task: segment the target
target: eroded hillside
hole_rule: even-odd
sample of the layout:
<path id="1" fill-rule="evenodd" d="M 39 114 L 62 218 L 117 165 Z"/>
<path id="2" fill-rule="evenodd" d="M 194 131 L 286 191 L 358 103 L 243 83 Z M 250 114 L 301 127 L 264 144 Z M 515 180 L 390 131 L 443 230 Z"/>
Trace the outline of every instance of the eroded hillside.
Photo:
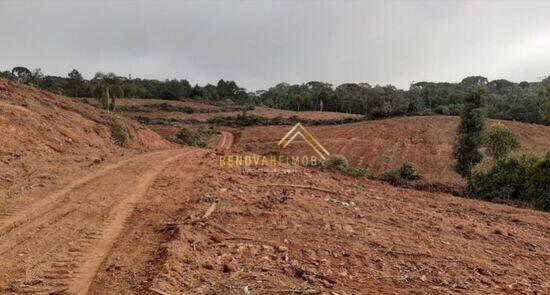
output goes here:
<path id="1" fill-rule="evenodd" d="M 61 177 L 114 158 L 148 149 L 165 148 L 171 146 L 157 134 L 125 118 L 108 114 L 94 107 L 71 98 L 55 95 L 48 92 L 2 80 L 0 80 L 0 198 L 1 202 L 37 188 L 54 184 Z M 128 135 L 123 148 L 118 143 L 117 133 L 113 137 L 113 131 L 118 132 L 118 136 Z"/>

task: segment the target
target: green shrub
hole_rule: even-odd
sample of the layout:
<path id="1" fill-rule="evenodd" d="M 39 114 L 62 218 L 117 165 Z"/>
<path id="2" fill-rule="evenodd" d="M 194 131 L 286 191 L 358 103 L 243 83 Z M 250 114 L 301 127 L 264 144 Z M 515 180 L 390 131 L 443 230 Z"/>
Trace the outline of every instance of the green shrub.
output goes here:
<path id="1" fill-rule="evenodd" d="M 111 136 L 115 143 L 120 146 L 125 147 L 129 145 L 131 141 L 132 137 L 131 130 L 130 132 L 129 128 L 122 123 L 114 120 L 111 126 Z"/>
<path id="2" fill-rule="evenodd" d="M 176 136 L 176 139 L 178 143 L 197 147 L 206 147 L 207 145 L 206 141 L 204 141 L 202 135 L 201 137 L 201 133 L 197 131 L 190 128 L 185 127 L 180 130 Z"/>
<path id="3" fill-rule="evenodd" d="M 359 118 L 347 118 L 324 120 L 312 120 L 302 119 L 296 116 L 285 118 L 278 116 L 274 118 L 268 118 L 252 114 L 240 114 L 236 116 L 216 116 L 207 120 L 207 123 L 225 126 L 243 127 L 259 125 L 263 126 L 270 125 L 293 125 L 300 122 L 309 125 L 325 125 L 344 124 L 358 122 L 365 119 Z"/>
<path id="4" fill-rule="evenodd" d="M 417 179 L 419 178 L 416 166 L 414 163 L 408 162 L 404 162 L 399 169 L 400 177 L 407 180 L 412 180 Z"/>
<path id="5" fill-rule="evenodd" d="M 342 155 L 334 154 L 332 155 L 331 155 L 324 161 L 323 166 L 334 170 L 339 170 L 343 168 L 347 168 L 349 164 L 349 163 L 346 157 Z"/>
<path id="6" fill-rule="evenodd" d="M 341 167 L 343 168 L 338 169 L 338 171 L 345 175 L 347 175 L 357 177 L 370 177 L 373 175 L 372 172 L 369 168 L 353 167 Z"/>
<path id="7" fill-rule="evenodd" d="M 207 140 L 212 136 L 222 134 L 219 130 L 213 126 L 208 127 L 210 128 L 202 128 L 194 129 L 185 127 L 180 130 L 176 136 L 176 142 L 187 145 L 191 146 L 200 147 L 208 147 Z"/>
<path id="8" fill-rule="evenodd" d="M 547 154 L 544 158 L 535 165 L 530 175 L 530 177 L 526 185 L 525 192 L 526 198 L 532 202 L 538 208 L 546 211 L 550 211 L 550 154 Z"/>
<path id="9" fill-rule="evenodd" d="M 401 178 L 401 174 L 399 169 L 390 169 L 385 171 L 377 177 L 379 178 L 377 179 L 388 182 L 393 185 L 400 185 L 404 183 L 403 179 Z"/>
<path id="10" fill-rule="evenodd" d="M 207 128 L 199 128 L 199 133 L 204 135 L 211 136 L 216 135 L 220 135 L 221 133 L 221 131 L 216 128 L 216 127 L 212 125 Z"/>
<path id="11" fill-rule="evenodd" d="M 524 160 L 512 158 L 505 161 L 499 162 L 488 171 L 476 173 L 469 182 L 467 190 L 467 193 L 478 198 L 491 201 L 496 200 L 520 200 L 525 187 L 525 183 L 528 178 L 530 168 L 530 164 Z"/>
<path id="12" fill-rule="evenodd" d="M 349 162 L 345 156 L 337 154 L 329 155 L 329 158 L 322 162 L 317 162 L 317 167 L 320 166 L 327 168 L 345 175 L 357 177 L 363 177 L 367 176 L 369 177 L 373 175 L 370 169 L 366 167 L 350 167 Z"/>
<path id="13" fill-rule="evenodd" d="M 167 103 L 159 103 L 157 104 L 133 105 L 126 106 L 122 106 L 118 107 L 119 110 L 125 112 L 152 112 L 156 111 L 177 112 L 181 112 L 191 114 L 195 112 L 194 108 L 187 106 L 178 106 Z"/>
<path id="14" fill-rule="evenodd" d="M 468 196 L 490 201 L 509 201 L 518 202 L 531 205 L 542 210 L 550 211 L 550 155 L 547 155 L 541 159 L 534 157 L 510 158 L 497 162 L 492 168 L 487 171 L 477 173 L 470 180 L 466 191 Z"/>
<path id="15" fill-rule="evenodd" d="M 394 185 L 401 185 L 405 183 L 405 181 L 419 179 L 420 177 L 418 174 L 417 169 L 415 164 L 410 162 L 404 162 L 399 168 L 386 170 L 378 176 L 378 179 L 388 182 Z"/>
<path id="16" fill-rule="evenodd" d="M 487 151 L 495 160 L 500 161 L 506 158 L 510 153 L 512 151 L 520 147 L 520 141 L 519 136 L 512 131 L 505 127 L 503 124 L 500 123 L 493 125 L 483 132 L 483 144 L 487 149 Z"/>

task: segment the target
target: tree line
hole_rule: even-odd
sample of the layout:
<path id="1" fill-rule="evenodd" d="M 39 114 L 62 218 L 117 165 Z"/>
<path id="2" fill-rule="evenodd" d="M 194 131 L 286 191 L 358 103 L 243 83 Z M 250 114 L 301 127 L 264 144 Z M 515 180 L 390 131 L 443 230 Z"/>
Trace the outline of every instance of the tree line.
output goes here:
<path id="1" fill-rule="evenodd" d="M 417 82 L 411 84 L 408 90 L 399 89 L 392 85 L 380 86 L 372 86 L 367 83 L 346 83 L 335 86 L 329 83 L 315 81 L 299 84 L 280 83 L 266 90 L 248 92 L 233 81 L 221 79 L 216 84 L 194 85 L 184 79 L 160 80 L 135 78 L 119 76 L 113 73 L 96 73 L 92 79 L 87 80 L 76 70 L 71 71 L 66 77 L 44 75 L 40 69 L 30 70 L 24 67 L 16 67 L 9 71 L 0 72 L 0 77 L 31 85 L 56 93 L 76 97 L 98 97 L 102 92 L 105 97 L 105 85 L 119 97 L 168 99 L 173 100 L 185 98 L 217 103 L 262 106 L 298 111 L 329 111 L 362 114 L 374 118 L 381 118 L 404 115 L 431 114 L 459 115 L 466 104 L 465 98 L 469 89 L 475 86 L 483 87 L 487 93 L 484 97 L 485 110 L 488 117 L 493 118 L 550 125 L 550 77 L 537 82 L 523 82 L 517 83 L 501 79 L 489 81 L 486 77 L 478 76 L 467 77 L 459 83 Z"/>

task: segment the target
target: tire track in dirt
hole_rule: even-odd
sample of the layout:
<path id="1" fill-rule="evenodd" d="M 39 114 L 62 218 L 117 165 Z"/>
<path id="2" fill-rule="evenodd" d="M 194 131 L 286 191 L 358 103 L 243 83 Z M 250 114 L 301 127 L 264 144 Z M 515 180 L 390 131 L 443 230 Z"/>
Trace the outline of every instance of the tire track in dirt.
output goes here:
<path id="1" fill-rule="evenodd" d="M 145 195 L 149 187 L 156 177 L 168 164 L 193 152 L 189 151 L 169 158 L 161 162 L 161 164 L 154 167 L 137 179 L 138 182 L 133 191 L 128 196 L 112 209 L 109 218 L 109 223 L 103 231 L 102 237 L 90 246 L 90 251 L 84 254 L 83 260 L 85 261 L 78 270 L 78 274 L 69 285 L 68 290 L 70 294 L 86 294 L 100 266 L 109 253 L 116 239 L 120 234 L 125 224 L 125 220 L 129 217 L 133 210 L 132 203 L 139 202 L 141 197 Z"/>
<path id="2" fill-rule="evenodd" d="M 167 255 L 166 245 L 178 236 L 179 227 L 170 224 L 176 218 L 185 216 L 189 210 L 191 199 L 196 196 L 194 189 L 201 189 L 200 183 L 204 171 L 212 168 L 204 161 L 208 161 L 207 150 L 194 154 L 192 158 L 185 158 L 172 162 L 155 180 L 139 204 L 128 219 L 122 232 L 117 239 L 107 258 L 103 262 L 90 287 L 88 294 L 92 295 L 115 294 L 152 294 L 151 290 L 166 261 Z"/>
<path id="3" fill-rule="evenodd" d="M 97 269 L 106 255 L 133 209 L 133 203 L 138 202 L 145 193 L 152 182 L 168 163 L 196 151 L 166 150 L 141 155 L 110 165 L 92 173 L 81 179 L 73 181 L 69 185 L 10 217 L 8 222 L 3 224 L 3 231 L 0 239 L 0 293 L 4 294 L 67 291 L 73 294 L 85 294 L 87 289 Z"/>
<path id="4" fill-rule="evenodd" d="M 219 139 L 218 140 L 216 147 L 217 149 L 226 150 L 230 148 L 231 148 L 232 145 L 234 140 L 234 135 L 230 132 L 222 131 L 222 133 Z"/>
<path id="5" fill-rule="evenodd" d="M 0 237 L 4 235 L 8 232 L 24 223 L 29 221 L 38 216 L 46 213 L 50 210 L 54 208 L 58 201 L 72 191 L 85 184 L 111 171 L 131 162 L 143 157 L 143 155 L 139 155 L 119 162 L 110 164 L 70 183 L 65 187 L 50 194 L 29 206 L 21 210 L 13 211 L 5 215 L 5 217 L 0 225 Z M 150 154 L 155 154 L 159 152 L 154 152 Z"/>

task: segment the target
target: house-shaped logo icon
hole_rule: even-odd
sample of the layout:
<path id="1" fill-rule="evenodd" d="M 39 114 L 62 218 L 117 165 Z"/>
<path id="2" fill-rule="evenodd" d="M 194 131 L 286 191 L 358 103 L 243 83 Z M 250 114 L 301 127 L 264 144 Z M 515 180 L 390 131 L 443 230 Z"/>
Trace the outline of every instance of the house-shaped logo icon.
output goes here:
<path id="1" fill-rule="evenodd" d="M 296 123 L 290 131 L 286 133 L 284 137 L 277 144 L 283 148 L 285 148 L 298 136 L 300 136 L 316 153 L 321 159 L 325 160 L 330 154 L 320 143 L 301 123 Z"/>

